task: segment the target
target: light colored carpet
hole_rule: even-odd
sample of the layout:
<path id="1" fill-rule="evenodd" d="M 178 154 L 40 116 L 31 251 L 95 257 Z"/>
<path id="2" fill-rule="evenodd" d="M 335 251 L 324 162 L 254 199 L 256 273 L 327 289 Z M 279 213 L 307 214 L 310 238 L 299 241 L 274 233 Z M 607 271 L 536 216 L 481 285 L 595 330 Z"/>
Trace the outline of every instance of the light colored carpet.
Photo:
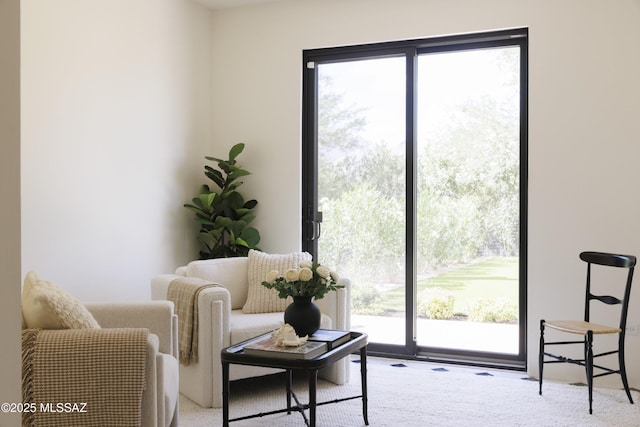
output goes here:
<path id="1" fill-rule="evenodd" d="M 526 374 L 503 371 L 474 369 L 463 367 L 369 357 L 368 364 L 369 425 L 374 426 L 406 427 L 489 426 L 519 426 L 552 427 L 603 426 L 640 427 L 640 393 L 633 391 L 634 406 L 629 403 L 623 390 L 594 388 L 593 416 L 588 414 L 587 387 L 548 381 L 543 382 L 543 396 L 538 396 L 538 382 L 524 378 Z M 283 375 L 232 382 L 229 417 L 234 418 L 250 414 L 280 409 L 286 406 Z M 317 407 L 317 425 L 329 427 L 350 426 L 364 426 L 361 398 Z M 180 425 L 184 427 L 221 426 L 222 409 L 204 409 L 182 396 L 180 402 Z M 360 394 L 359 364 L 353 363 L 351 367 L 351 382 L 341 387 L 321 380 L 318 385 L 318 402 Z M 263 426 L 304 426 L 304 420 L 298 412 L 279 414 L 230 423 L 232 427 Z M 307 402 L 306 375 L 295 377 L 294 389 L 302 401 Z"/>

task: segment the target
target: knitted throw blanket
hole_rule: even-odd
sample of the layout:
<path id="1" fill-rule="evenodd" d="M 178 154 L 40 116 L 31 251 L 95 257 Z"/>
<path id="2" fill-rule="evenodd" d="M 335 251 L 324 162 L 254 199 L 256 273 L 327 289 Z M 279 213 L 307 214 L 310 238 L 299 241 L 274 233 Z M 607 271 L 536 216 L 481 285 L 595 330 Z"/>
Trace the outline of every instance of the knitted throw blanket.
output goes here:
<path id="1" fill-rule="evenodd" d="M 96 329 L 50 330 L 27 329 L 22 331 L 23 393 L 23 402 L 31 404 L 35 411 L 23 413 L 23 426 L 61 426 L 105 427 L 110 426 L 140 426 L 142 395 L 145 386 L 145 362 L 148 330 L 140 328 L 123 329 Z"/>
<path id="2" fill-rule="evenodd" d="M 181 364 L 188 366 L 198 361 L 198 298 L 199 294 L 202 290 L 210 287 L 219 286 L 215 284 L 202 284 L 201 279 L 185 277 L 184 278 L 174 279 L 169 285 L 166 298 L 174 303 L 176 313 L 179 321 L 178 332 L 179 358 Z"/>

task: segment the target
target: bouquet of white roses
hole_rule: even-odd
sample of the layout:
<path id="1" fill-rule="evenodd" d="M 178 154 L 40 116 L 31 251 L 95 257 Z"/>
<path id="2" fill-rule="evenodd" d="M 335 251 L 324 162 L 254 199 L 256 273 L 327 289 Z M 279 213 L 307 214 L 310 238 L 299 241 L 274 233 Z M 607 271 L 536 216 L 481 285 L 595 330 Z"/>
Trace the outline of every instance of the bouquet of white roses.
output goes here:
<path id="1" fill-rule="evenodd" d="M 278 270 L 273 270 L 268 273 L 262 285 L 270 289 L 277 289 L 280 298 L 295 297 L 313 297 L 317 300 L 322 298 L 330 291 L 334 291 L 344 287 L 344 285 L 337 285 L 339 278 L 337 274 L 326 267 L 311 261 L 302 261 L 298 269 L 294 268 L 288 270 L 282 274 Z"/>

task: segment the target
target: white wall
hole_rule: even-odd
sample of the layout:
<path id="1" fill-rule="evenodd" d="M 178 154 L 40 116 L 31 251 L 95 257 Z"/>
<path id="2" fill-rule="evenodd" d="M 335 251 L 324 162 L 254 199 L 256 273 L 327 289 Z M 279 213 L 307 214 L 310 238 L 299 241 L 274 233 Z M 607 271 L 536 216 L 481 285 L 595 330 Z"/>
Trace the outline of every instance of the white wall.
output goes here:
<path id="1" fill-rule="evenodd" d="M 3 207 L 0 211 L 0 239 L 2 243 L 0 257 L 0 274 L 2 278 L 0 282 L 0 312 L 3 316 L 0 325 L 0 361 L 0 402 L 21 402 L 21 372 L 20 331 L 21 320 L 20 303 L 20 134 L 20 0 L 0 0 L 0 195 Z M 12 414 L 0 413 L 0 426 L 19 426 L 21 421 L 20 414 Z"/>
<path id="2" fill-rule="evenodd" d="M 429 0 L 286 0 L 279 2 L 213 12 L 212 140 L 230 145 L 241 140 L 248 144 L 243 165 L 254 173 L 244 184 L 248 193 L 260 201 L 257 225 L 263 236 L 262 248 L 271 251 L 287 251 L 299 247 L 300 202 L 301 56 L 304 49 L 520 27 L 530 28 L 529 127 L 529 195 L 528 360 L 530 374 L 537 375 L 538 322 L 540 318 L 582 317 L 583 266 L 576 256 L 582 250 L 616 251 L 640 255 L 640 208 L 637 185 L 640 179 L 638 135 L 640 131 L 640 48 L 640 0 L 545 0 L 531 1 L 517 0 L 453 1 Z M 584 370 L 574 367 L 558 369 L 548 368 L 549 376 L 582 379 Z M 640 336 L 627 337 L 627 359 L 634 362 L 640 355 Z M 632 385 L 640 388 L 640 365 L 629 362 L 628 367 Z M 632 294 L 634 308 L 640 305 L 640 284 Z M 640 312 L 631 308 L 630 323 L 640 323 Z M 611 378 L 610 384 L 619 385 L 619 378 Z"/>
<path id="3" fill-rule="evenodd" d="M 197 256 L 192 221 L 183 205 L 198 188 L 202 173 L 203 156 L 209 152 L 210 83 L 210 22 L 208 9 L 188 0 L 22 0 L 22 43 L 22 278 L 30 269 L 64 287 L 82 300 L 124 300 L 149 299 L 149 278 L 159 273 L 170 272 L 179 265 Z"/>

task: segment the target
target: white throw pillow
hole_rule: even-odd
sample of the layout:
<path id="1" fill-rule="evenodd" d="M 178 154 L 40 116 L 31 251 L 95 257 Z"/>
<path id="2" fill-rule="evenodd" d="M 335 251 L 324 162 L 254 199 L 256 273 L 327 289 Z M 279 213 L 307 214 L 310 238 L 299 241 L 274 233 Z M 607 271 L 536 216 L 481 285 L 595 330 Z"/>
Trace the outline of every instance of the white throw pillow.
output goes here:
<path id="1" fill-rule="evenodd" d="M 39 278 L 33 270 L 26 275 L 22 295 L 22 310 L 25 323 L 28 328 L 54 329 L 100 329 L 99 325 L 82 303 L 66 291 L 51 282 Z"/>
<path id="2" fill-rule="evenodd" d="M 248 271 L 248 290 L 247 301 L 243 307 L 243 313 L 258 313 L 283 312 L 291 302 L 291 298 L 283 299 L 278 296 L 278 292 L 274 289 L 269 289 L 263 286 L 262 283 L 270 271 L 277 270 L 283 274 L 287 269 L 294 268 L 299 268 L 300 261 L 307 260 L 312 260 L 312 256 L 306 252 L 300 252 L 285 254 L 268 254 L 258 251 L 250 250 L 248 256 L 249 260 Z"/>

